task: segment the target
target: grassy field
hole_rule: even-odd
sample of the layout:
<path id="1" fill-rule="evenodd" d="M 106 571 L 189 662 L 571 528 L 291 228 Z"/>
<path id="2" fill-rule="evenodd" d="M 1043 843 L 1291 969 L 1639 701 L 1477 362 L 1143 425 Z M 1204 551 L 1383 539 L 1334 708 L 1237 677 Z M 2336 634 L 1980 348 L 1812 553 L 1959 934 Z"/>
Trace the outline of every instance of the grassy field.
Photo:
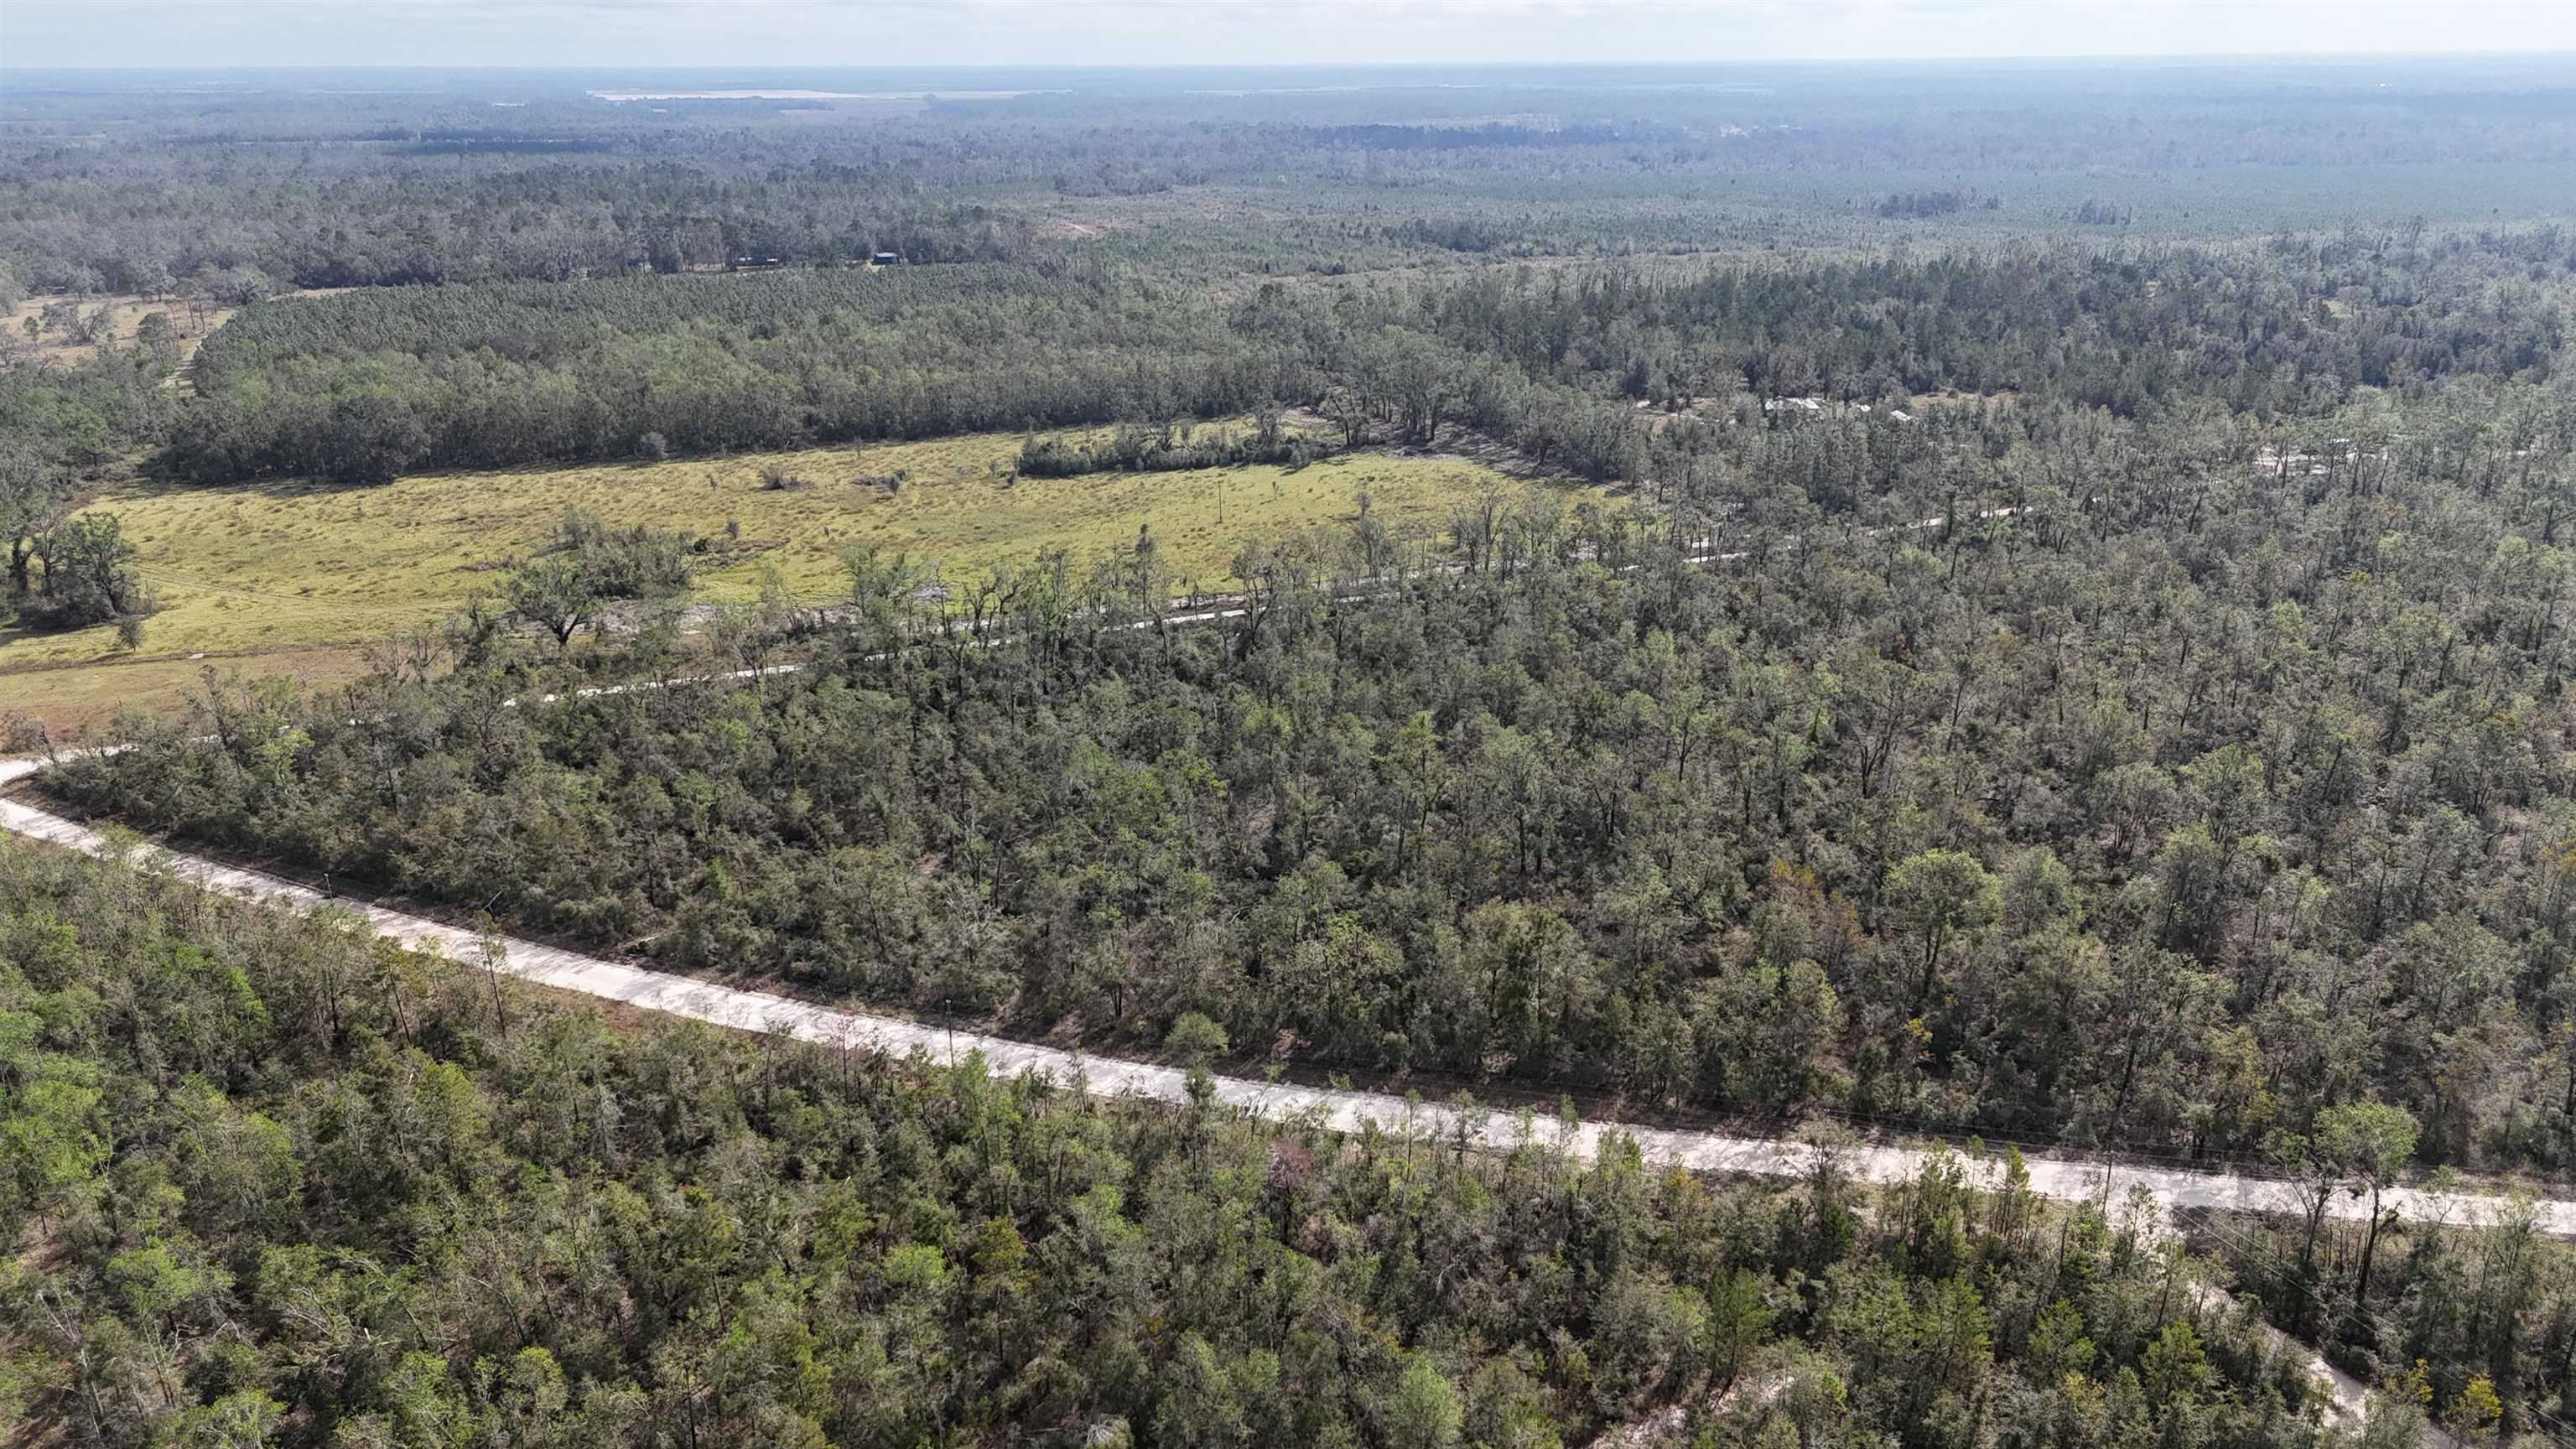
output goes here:
<path id="1" fill-rule="evenodd" d="M 802 597 L 822 599 L 839 591 L 842 551 L 861 541 L 908 552 L 954 578 L 1029 560 L 1045 547 L 1066 547 L 1082 558 L 1131 541 L 1149 523 L 1172 567 L 1204 588 L 1222 587 L 1241 543 L 1351 519 L 1362 491 L 1391 527 L 1439 531 L 1453 505 L 1491 488 L 1531 488 L 1472 461 L 1360 454 L 1334 458 L 1294 471 L 1271 467 L 1007 482 L 1020 442 L 1014 434 L 937 441 L 637 465 L 410 476 L 384 488 L 346 489 L 298 484 L 199 489 L 129 485 L 91 504 L 118 513 L 163 604 L 138 651 L 121 651 L 109 627 L 52 635 L 0 633 L 0 705 L 60 727 L 99 722 L 123 703 L 162 704 L 181 696 L 210 664 L 326 681 L 355 672 L 357 649 L 397 631 L 437 621 L 474 593 L 497 588 L 502 568 L 549 536 L 568 507 L 588 508 L 614 525 L 643 523 L 720 536 L 731 523 L 747 548 L 722 558 L 695 581 L 703 599 L 752 598 L 770 566 Z M 762 474 L 772 464 L 809 481 L 793 492 L 764 488 Z M 852 480 L 900 472 L 906 481 L 894 494 Z"/>

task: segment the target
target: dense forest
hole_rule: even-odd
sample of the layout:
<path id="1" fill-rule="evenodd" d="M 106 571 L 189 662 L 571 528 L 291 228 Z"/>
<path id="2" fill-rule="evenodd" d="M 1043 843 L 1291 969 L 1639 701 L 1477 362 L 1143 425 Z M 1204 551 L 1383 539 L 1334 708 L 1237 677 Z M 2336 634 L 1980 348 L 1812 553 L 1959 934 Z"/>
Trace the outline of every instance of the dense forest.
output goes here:
<path id="1" fill-rule="evenodd" d="M 155 874 L 0 843 L 0 1228 L 20 1249 L 0 1265 L 0 1420 L 41 1414 L 72 1444 L 516 1446 L 945 1444 L 1559 1446 L 1641 1417 L 1696 1445 L 2316 1445 L 2326 1442 L 2305 1378 L 2241 1311 L 2207 1307 L 2193 1285 L 2204 1268 L 2085 1207 L 1965 1191 L 1954 1163 L 1883 1193 L 1830 1165 L 1796 1187 L 1746 1187 L 1564 1157 L 1540 1123 L 1524 1147 L 1492 1156 L 1399 1128 L 1349 1139 L 1197 1105 L 1174 1110 L 1106 1103 L 1030 1081 L 656 1026 L 627 1033 L 454 964 L 414 960 L 324 917 L 289 916 L 211 898 Z"/>

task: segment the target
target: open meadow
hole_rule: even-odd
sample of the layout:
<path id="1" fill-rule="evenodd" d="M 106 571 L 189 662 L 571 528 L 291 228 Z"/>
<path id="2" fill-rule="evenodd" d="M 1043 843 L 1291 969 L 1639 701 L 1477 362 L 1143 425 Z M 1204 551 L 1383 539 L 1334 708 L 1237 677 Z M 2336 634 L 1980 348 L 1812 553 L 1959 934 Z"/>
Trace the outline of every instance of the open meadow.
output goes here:
<path id="1" fill-rule="evenodd" d="M 58 729 L 102 723 L 124 704 L 166 704 L 194 686 L 209 665 L 329 682 L 357 672 L 365 645 L 439 620 L 478 592 L 497 590 L 504 567 L 544 542 L 570 508 L 589 510 L 613 526 L 647 524 L 736 543 L 708 560 L 693 581 L 695 596 L 708 601 L 755 598 L 772 567 L 800 599 L 829 600 L 840 590 L 843 551 L 863 542 L 906 553 L 952 580 L 1027 561 L 1053 547 L 1085 560 L 1151 529 L 1182 587 L 1222 588 L 1241 544 L 1353 519 L 1363 496 L 1393 531 L 1439 532 L 1453 507 L 1495 487 L 1517 492 L 1533 486 L 1466 459 L 1349 453 L 1293 469 L 1273 465 L 1052 479 L 1012 477 L 1020 436 L 992 435 L 644 464 L 413 475 L 376 489 L 291 482 L 205 488 L 133 483 L 112 488 L 88 506 L 116 513 L 140 550 L 140 571 L 161 602 L 139 650 L 122 649 L 112 625 L 56 634 L 0 633 L 0 700 Z M 799 486 L 769 486 L 781 472 Z"/>

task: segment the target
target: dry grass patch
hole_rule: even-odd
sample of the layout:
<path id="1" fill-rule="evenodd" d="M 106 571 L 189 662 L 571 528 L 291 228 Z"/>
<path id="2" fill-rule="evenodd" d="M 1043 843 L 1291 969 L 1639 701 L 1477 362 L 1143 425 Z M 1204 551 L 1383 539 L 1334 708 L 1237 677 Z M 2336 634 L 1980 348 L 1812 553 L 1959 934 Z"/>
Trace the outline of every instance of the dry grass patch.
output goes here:
<path id="1" fill-rule="evenodd" d="M 135 484 L 108 491 L 91 506 L 118 513 L 165 608 L 149 622 L 140 661 L 178 669 L 183 686 L 209 657 L 340 652 L 442 618 L 473 594 L 496 587 L 501 569 L 548 539 L 568 507 L 588 509 L 613 525 L 650 524 L 753 545 L 709 560 L 693 590 L 707 600 L 754 598 L 771 567 L 803 598 L 837 596 L 844 550 L 863 542 L 906 553 L 954 578 L 1023 563 L 1056 546 L 1084 559 L 1129 542 L 1148 524 L 1177 575 L 1210 590 L 1231 582 L 1231 564 L 1244 542 L 1350 523 L 1363 496 L 1391 529 L 1441 533 L 1453 508 L 1494 487 L 1516 492 L 1538 487 L 1471 460 L 1360 454 L 1331 458 L 1294 471 L 1267 465 L 1183 472 L 1011 480 L 1020 437 L 998 433 L 932 441 L 629 465 L 412 475 L 380 489 L 291 484 L 204 489 Z M 147 677 L 104 627 L 60 635 L 0 635 L 0 704 L 50 716 Z M 763 478 L 779 472 L 802 486 L 773 489 Z"/>
<path id="2" fill-rule="evenodd" d="M 106 346 L 132 347 L 141 318 L 156 312 L 165 314 L 175 329 L 183 367 L 206 336 L 230 318 L 237 309 L 170 298 L 150 299 L 133 295 L 85 297 L 42 295 L 29 297 L 7 312 L 0 345 L 26 349 L 38 361 L 68 367 L 84 362 Z M 57 322 L 46 324 L 49 309 L 57 319 L 74 310 L 85 320 L 77 330 Z M 30 320 L 40 324 L 35 335 L 27 331 Z M 103 313 L 94 331 L 87 320 Z"/>

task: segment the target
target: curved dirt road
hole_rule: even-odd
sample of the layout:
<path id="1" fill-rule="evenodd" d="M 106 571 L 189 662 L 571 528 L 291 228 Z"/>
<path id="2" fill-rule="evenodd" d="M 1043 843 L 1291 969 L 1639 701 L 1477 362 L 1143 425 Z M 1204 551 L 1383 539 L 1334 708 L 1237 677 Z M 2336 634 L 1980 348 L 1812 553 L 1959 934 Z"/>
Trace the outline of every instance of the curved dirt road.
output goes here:
<path id="1" fill-rule="evenodd" d="M 1002 1076 L 1033 1071 L 1070 1084 L 1078 1073 L 1090 1092 L 1173 1102 L 1186 1100 L 1186 1072 L 1170 1066 L 1105 1058 L 725 986 L 505 936 L 502 970 L 538 984 L 723 1026 L 899 1055 L 919 1050 L 941 1063 L 977 1051 Z M 2142 1189 L 2158 1208 L 2296 1212 L 2301 1207 L 2287 1183 L 2263 1177 L 2148 1165 L 2099 1163 L 2035 1156 L 2026 1160 L 2032 1191 L 2059 1200 L 2092 1199 L 2116 1210 Z M 1218 1100 L 1273 1119 L 1308 1114 L 1337 1131 L 1356 1131 L 1369 1122 L 1507 1148 L 1522 1130 L 1516 1112 L 1500 1109 L 1458 1110 L 1383 1093 L 1216 1077 Z M 1813 1170 L 1815 1150 L 1797 1141 L 1586 1121 L 1574 1130 L 1570 1148 L 1590 1158 L 1609 1132 L 1633 1137 L 1648 1163 L 1718 1173 L 1797 1177 Z M 357 914 L 388 938 L 464 960 L 478 955 L 481 941 L 470 931 L 389 910 L 335 899 L 266 873 L 160 850 L 157 854 L 177 875 L 213 890 L 302 907 L 326 904 Z M 0 829 L 93 854 L 103 850 L 99 834 L 78 823 L 12 800 L 0 800 Z M 2496 1205 L 2491 1197 L 2400 1188 L 2386 1194 L 2387 1205 L 2417 1220 L 2475 1221 Z M 1872 1145 L 1846 1153 L 1848 1169 L 1873 1182 L 1898 1182 L 1917 1174 L 1929 1153 L 1913 1148 Z M 2540 1232 L 2576 1239 L 2576 1200 L 2546 1199 L 2536 1204 Z M 2366 1219 L 2368 1202 L 2338 1192 L 2326 1208 L 2332 1218 Z M 34 773 L 41 761 L 0 760 L 0 787 Z M 1534 1129 L 1551 1141 L 1563 1131 L 1549 1118 Z M 1972 1172 L 1999 1174 L 1997 1163 L 1971 1163 Z"/>
<path id="2" fill-rule="evenodd" d="M 537 984 L 737 1029 L 784 1034 L 808 1041 L 906 1055 L 918 1049 L 941 1063 L 978 1051 L 1001 1076 L 1033 1071 L 1070 1084 L 1078 1074 L 1089 1092 L 1175 1102 L 1186 1100 L 1186 1073 L 1179 1068 L 1081 1054 L 973 1032 L 959 1031 L 716 984 L 505 936 L 504 971 Z M 2032 1191 L 2057 1200 L 2096 1200 L 2116 1209 L 2141 1188 L 2158 1207 L 2295 1213 L 2301 1206 L 2286 1183 L 2262 1177 L 2144 1165 L 2095 1163 L 2033 1156 L 2026 1161 Z M 1273 1119 L 1309 1114 L 1333 1130 L 1356 1131 L 1369 1122 L 1450 1137 L 1463 1130 L 1472 1144 L 1507 1148 L 1522 1130 L 1516 1113 L 1500 1109 L 1458 1110 L 1389 1094 L 1216 1077 L 1216 1096 L 1223 1102 Z M 1649 1164 L 1720 1173 L 1800 1177 L 1813 1169 L 1816 1152 L 1804 1143 L 1703 1131 L 1585 1122 L 1574 1130 L 1571 1150 L 1590 1158 L 1609 1132 L 1632 1136 Z M 223 893 L 305 907 L 327 904 L 361 915 L 383 936 L 463 960 L 480 953 L 480 939 L 471 931 L 377 907 L 336 899 L 266 873 L 164 851 L 157 854 L 179 877 Z M 99 834 L 76 822 L 11 800 L 0 800 L 0 829 L 93 854 L 103 850 Z M 2411 1218 L 2472 1221 L 2495 1199 L 2402 1188 L 2387 1193 L 2387 1204 Z M 1896 1182 L 1916 1175 L 1929 1154 L 1921 1149 L 1873 1145 L 1846 1154 L 1849 1169 L 1872 1182 Z M 2548 1198 L 2536 1204 L 2540 1232 L 2576 1238 L 2576 1201 Z M 2326 1210 L 2332 1218 L 2367 1218 L 2368 1202 L 2337 1193 Z M 40 769 L 41 761 L 0 761 L 0 786 Z M 1563 1130 L 1547 1119 L 1534 1130 L 1552 1140 Z M 1971 1167 L 1992 1175 L 2001 1168 L 1984 1162 Z"/>
<path id="3" fill-rule="evenodd" d="M 1169 1066 L 1105 1058 L 738 989 L 505 936 L 500 969 L 536 984 L 736 1029 L 775 1033 L 824 1044 L 952 1061 L 977 1052 L 1000 1075 L 1034 1072 L 1097 1094 L 1174 1102 L 1187 1100 L 1187 1073 Z M 1516 1111 L 1455 1108 L 1377 1092 L 1328 1089 L 1221 1076 L 1212 1079 L 1218 1101 L 1273 1119 L 1305 1116 L 1336 1131 L 1355 1132 L 1370 1124 L 1505 1149 L 1527 1132 L 1592 1158 L 1612 1132 L 1633 1137 L 1646 1163 L 1723 1174 L 1802 1176 L 1813 1170 L 1818 1152 L 1804 1142 L 1584 1121 L 1570 1135 L 1551 1118 L 1526 1126 Z M 2035 1156 L 2026 1160 L 2031 1191 L 2058 1200 L 2094 1200 L 2116 1214 L 2142 1192 L 2156 1216 L 2156 1230 L 2176 1208 L 2295 1212 L 2301 1208 L 2288 1184 L 2260 1177 L 2143 1165 L 2095 1163 Z M 465 962 L 479 957 L 483 942 L 471 931 L 381 908 L 335 899 L 269 874 L 161 850 L 155 856 L 178 876 L 212 891 L 301 908 L 327 904 L 356 914 L 385 937 Z M 97 855 L 105 849 L 99 833 L 71 820 L 12 800 L 0 799 L 0 830 Z M 2387 1194 L 2388 1205 L 2413 1218 L 2476 1223 L 2494 1212 L 2494 1198 L 2399 1188 Z M 1871 1145 L 1844 1154 L 1846 1169 L 1874 1183 L 1896 1183 L 1916 1175 L 1931 1153 L 1924 1149 Z M 2308 1359 L 2311 1376 L 2330 1394 L 2338 1423 L 2355 1428 L 2367 1412 L 2365 1387 L 2287 1339 L 2278 1340 Z M 2576 1238 L 2576 1201 L 2549 1198 L 2536 1204 L 2540 1232 Z M 2336 1218 L 2366 1219 L 2368 1201 L 2338 1192 L 2326 1208 Z M 42 761 L 0 760 L 0 787 L 34 773 Z M 1971 1176 L 1989 1184 L 2001 1175 L 1999 1162 L 1966 1161 Z"/>

